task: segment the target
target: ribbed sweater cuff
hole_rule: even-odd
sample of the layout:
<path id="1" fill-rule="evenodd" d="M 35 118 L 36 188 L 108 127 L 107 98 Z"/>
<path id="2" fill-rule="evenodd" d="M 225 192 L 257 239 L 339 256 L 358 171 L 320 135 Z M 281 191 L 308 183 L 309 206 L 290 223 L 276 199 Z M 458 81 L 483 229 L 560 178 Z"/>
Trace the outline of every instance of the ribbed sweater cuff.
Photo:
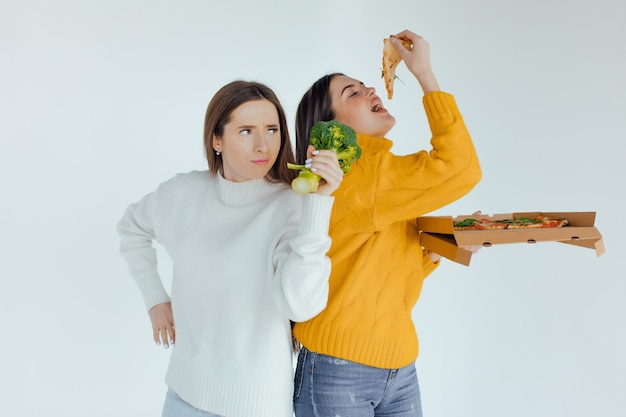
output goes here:
<path id="1" fill-rule="evenodd" d="M 430 126 L 432 133 L 436 134 L 439 132 L 445 131 L 457 118 L 461 118 L 461 116 L 454 98 L 450 93 L 440 92 L 431 92 L 424 95 L 423 100 L 423 104 Z"/>
<path id="2" fill-rule="evenodd" d="M 151 277 L 139 279 L 136 279 L 137 284 L 142 295 L 145 305 L 148 310 L 158 304 L 170 301 L 170 298 L 165 289 L 158 275 L 155 277 Z"/>
<path id="3" fill-rule="evenodd" d="M 334 197 L 311 193 L 304 196 L 302 215 L 299 227 L 301 235 L 302 234 L 328 235 L 328 231 L 331 212 L 334 200 Z"/>

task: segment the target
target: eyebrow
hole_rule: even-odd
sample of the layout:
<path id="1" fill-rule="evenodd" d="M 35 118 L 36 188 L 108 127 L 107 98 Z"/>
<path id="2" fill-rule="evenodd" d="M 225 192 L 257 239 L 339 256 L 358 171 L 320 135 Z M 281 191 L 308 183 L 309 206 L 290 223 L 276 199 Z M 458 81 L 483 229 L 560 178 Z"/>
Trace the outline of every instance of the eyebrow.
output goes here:
<path id="1" fill-rule="evenodd" d="M 341 92 L 341 96 L 343 96 L 344 93 L 348 88 L 355 87 L 355 85 L 356 84 L 352 83 L 348 85 L 343 88 Z M 363 85 L 363 82 L 359 82 L 359 85 Z"/>
<path id="2" fill-rule="evenodd" d="M 243 124 L 245 125 L 240 125 L 236 128 L 241 129 L 252 129 L 256 127 L 258 125 L 247 125 Z M 264 126 L 266 127 L 280 127 L 280 124 L 278 123 L 269 123 Z"/>

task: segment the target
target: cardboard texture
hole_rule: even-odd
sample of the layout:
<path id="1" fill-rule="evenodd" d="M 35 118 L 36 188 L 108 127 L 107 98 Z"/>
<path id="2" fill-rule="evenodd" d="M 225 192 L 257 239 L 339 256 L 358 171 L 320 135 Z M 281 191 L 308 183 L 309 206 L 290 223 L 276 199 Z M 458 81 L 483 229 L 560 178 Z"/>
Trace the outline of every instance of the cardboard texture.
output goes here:
<path id="1" fill-rule="evenodd" d="M 555 241 L 595 250 L 597 256 L 601 256 L 605 250 L 601 234 L 594 225 L 596 212 L 521 212 L 489 215 L 477 214 L 453 217 L 449 216 L 425 216 L 417 219 L 417 227 L 420 232 L 420 242 L 422 246 L 453 261 L 468 266 L 471 260 L 472 252 L 462 247 L 479 246 L 487 247 L 497 244 L 526 243 L 532 243 L 548 241 Z M 454 229 L 454 222 L 461 221 L 467 218 L 487 219 L 496 220 L 522 218 L 535 218 L 540 215 L 555 217 L 565 217 L 568 221 L 568 226 L 553 228 L 506 229 L 502 230 L 470 230 L 460 231 Z"/>

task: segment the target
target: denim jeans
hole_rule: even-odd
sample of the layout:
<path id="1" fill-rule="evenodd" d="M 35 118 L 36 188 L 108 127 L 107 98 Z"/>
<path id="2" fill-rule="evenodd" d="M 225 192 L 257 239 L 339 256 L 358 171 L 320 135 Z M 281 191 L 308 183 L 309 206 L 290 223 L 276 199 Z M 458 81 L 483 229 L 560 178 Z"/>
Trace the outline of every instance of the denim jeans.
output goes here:
<path id="1" fill-rule="evenodd" d="M 201 410 L 194 407 L 182 399 L 172 390 L 168 389 L 162 412 L 162 417 L 220 417 L 219 415 L 206 411 Z"/>
<path id="2" fill-rule="evenodd" d="M 333 357 L 312 352 L 303 347 L 299 354 L 295 376 L 294 403 L 296 417 L 422 417 L 420 394 L 416 371 L 414 364 L 398 369 L 380 369 Z"/>

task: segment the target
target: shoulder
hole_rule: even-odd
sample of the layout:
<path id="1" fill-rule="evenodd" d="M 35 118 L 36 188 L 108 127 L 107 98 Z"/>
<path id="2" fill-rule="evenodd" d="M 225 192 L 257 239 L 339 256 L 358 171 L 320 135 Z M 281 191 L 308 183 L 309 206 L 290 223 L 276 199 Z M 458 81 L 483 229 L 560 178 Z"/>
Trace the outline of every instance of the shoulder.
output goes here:
<path id="1" fill-rule="evenodd" d="M 186 173 L 179 173 L 160 184 L 154 194 L 161 199 L 171 199 L 189 192 L 195 192 L 199 189 L 205 189 L 207 185 L 212 183 L 216 180 L 210 175 L 208 171 L 191 171 Z"/>
<path id="2" fill-rule="evenodd" d="M 215 180 L 207 170 L 200 171 L 198 170 L 194 170 L 184 173 L 179 173 L 175 175 L 172 179 L 176 182 L 183 184 L 188 183 L 195 183 L 211 181 Z"/>
<path id="3" fill-rule="evenodd" d="M 216 181 L 216 179 L 210 175 L 209 171 L 201 171 L 196 170 L 183 173 L 178 173 L 168 180 L 164 182 L 160 185 L 160 188 L 177 188 L 192 187 L 197 186 L 202 184 L 206 186 L 207 183 L 212 183 Z"/>

